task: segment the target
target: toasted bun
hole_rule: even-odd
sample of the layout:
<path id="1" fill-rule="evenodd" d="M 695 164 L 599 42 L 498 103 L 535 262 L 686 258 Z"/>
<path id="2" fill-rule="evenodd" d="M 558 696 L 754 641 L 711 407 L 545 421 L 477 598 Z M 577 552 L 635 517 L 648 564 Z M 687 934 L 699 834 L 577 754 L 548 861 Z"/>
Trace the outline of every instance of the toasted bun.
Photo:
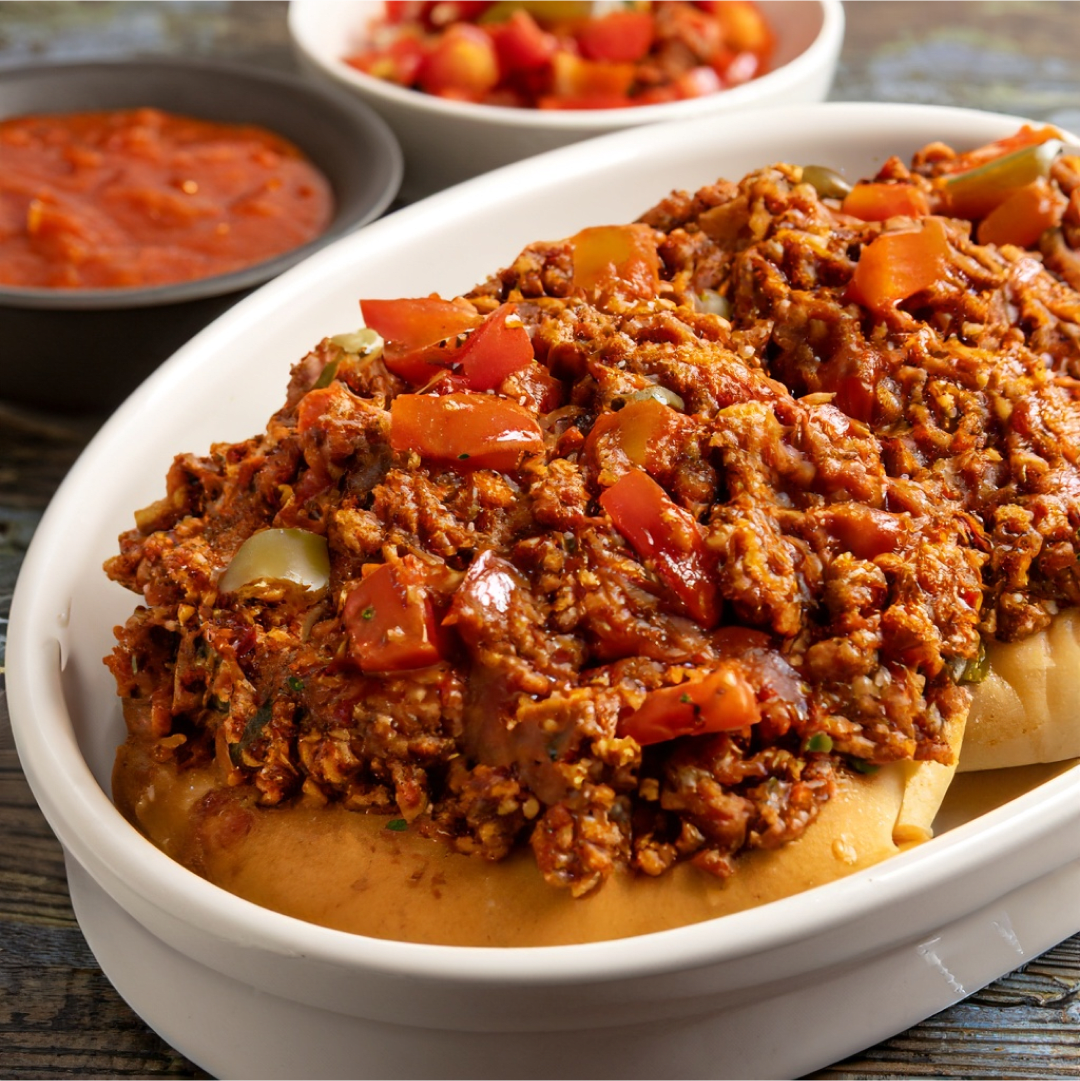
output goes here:
<path id="1" fill-rule="evenodd" d="M 989 675 L 975 687 L 959 764 L 960 771 L 974 771 L 1057 761 L 1080 757 L 1080 609 L 1069 609 L 1057 615 L 1047 629 L 1015 643 L 988 643 Z"/>
<path id="2" fill-rule="evenodd" d="M 776 851 L 753 851 L 741 859 L 737 873 L 723 882 L 684 863 L 655 879 L 619 873 L 588 897 L 577 900 L 543 882 L 528 851 L 497 864 L 449 852 L 442 844 L 386 828 L 387 818 L 301 804 L 281 809 L 257 807 L 251 790 L 224 788 L 212 769 L 177 772 L 171 764 L 156 762 L 141 743 L 130 741 L 119 750 L 114 777 L 115 798 L 122 813 L 163 851 L 220 887 L 260 905 L 317 924 L 364 935 L 425 943 L 480 946 L 533 946 L 578 943 L 631 936 L 699 922 L 789 896 L 871 866 L 930 836 L 930 826 L 952 772 L 935 764 L 896 763 L 867 776 L 842 774 L 836 793 L 802 837 Z"/>

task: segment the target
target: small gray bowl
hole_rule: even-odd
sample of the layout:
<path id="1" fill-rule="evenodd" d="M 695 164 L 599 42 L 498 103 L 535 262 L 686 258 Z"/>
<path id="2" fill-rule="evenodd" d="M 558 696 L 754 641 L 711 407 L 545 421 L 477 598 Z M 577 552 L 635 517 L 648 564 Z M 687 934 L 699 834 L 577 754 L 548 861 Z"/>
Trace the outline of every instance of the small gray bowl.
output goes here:
<path id="1" fill-rule="evenodd" d="M 0 287 L 0 399 L 54 412 L 104 413 L 110 411 L 179 346 L 246 294 L 329 242 L 380 216 L 395 198 L 403 176 L 402 150 L 384 120 L 355 96 L 331 86 L 317 86 L 295 76 L 231 64 L 156 58 L 45 65 L 0 70 L 0 119 L 24 115 L 151 107 L 213 121 L 259 124 L 291 140 L 328 176 L 336 202 L 330 227 L 315 240 L 276 257 L 231 273 L 192 281 L 141 288 L 63 289 Z"/>

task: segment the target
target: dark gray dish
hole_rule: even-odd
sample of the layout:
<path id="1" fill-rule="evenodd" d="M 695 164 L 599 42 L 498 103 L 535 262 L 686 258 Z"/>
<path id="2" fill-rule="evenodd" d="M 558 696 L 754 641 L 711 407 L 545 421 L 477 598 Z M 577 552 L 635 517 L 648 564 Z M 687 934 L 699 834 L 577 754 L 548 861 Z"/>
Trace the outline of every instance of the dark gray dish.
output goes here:
<path id="1" fill-rule="evenodd" d="M 258 124 L 274 131 L 297 144 L 331 181 L 336 210 L 328 231 L 306 245 L 240 271 L 189 282 L 144 288 L 79 290 L 0 287 L 0 399 L 49 411 L 102 413 L 111 410 L 183 343 L 247 293 L 333 240 L 378 217 L 390 205 L 400 186 L 403 168 L 400 146 L 383 120 L 354 96 L 330 86 L 316 86 L 298 77 L 235 65 L 161 58 L 44 65 L 0 71 L 0 119 L 36 113 L 65 113 L 149 106 L 213 121 Z"/>

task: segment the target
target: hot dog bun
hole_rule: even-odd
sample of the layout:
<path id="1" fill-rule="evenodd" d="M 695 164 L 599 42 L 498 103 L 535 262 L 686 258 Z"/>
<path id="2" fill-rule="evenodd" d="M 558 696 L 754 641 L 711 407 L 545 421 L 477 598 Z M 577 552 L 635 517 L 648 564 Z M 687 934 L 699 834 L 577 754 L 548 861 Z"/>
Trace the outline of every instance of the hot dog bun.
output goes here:
<path id="1" fill-rule="evenodd" d="M 451 852 L 443 844 L 387 828 L 387 818 L 325 806 L 258 807 L 251 789 L 223 787 L 213 767 L 178 772 L 171 762 L 157 762 L 147 742 L 130 740 L 118 751 L 113 790 L 121 812 L 164 852 L 218 886 L 265 907 L 320 925 L 369 936 L 435 944 L 483 946 L 531 946 L 569 944 L 633 936 L 703 921 L 786 897 L 871 866 L 930 836 L 931 823 L 952 771 L 932 763 L 893 763 L 868 776 L 842 771 L 836 793 L 802 837 L 779 849 L 746 853 L 735 875 L 723 882 L 684 863 L 658 878 L 616 873 L 600 890 L 580 901 L 544 882 L 527 850 L 497 864 Z"/>
<path id="2" fill-rule="evenodd" d="M 1047 629 L 1014 643 L 987 643 L 990 671 L 986 679 L 975 686 L 958 769 L 965 772 L 1051 762 L 1080 757 L 1080 609 L 1068 609 L 1058 614 Z"/>

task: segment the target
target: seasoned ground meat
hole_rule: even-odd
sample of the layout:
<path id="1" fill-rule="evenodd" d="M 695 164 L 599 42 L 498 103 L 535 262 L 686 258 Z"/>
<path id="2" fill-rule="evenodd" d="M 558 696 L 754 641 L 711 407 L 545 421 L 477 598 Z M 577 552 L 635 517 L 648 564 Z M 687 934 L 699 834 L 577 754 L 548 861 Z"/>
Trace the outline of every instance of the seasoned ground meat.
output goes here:
<path id="1" fill-rule="evenodd" d="M 163 500 L 140 512 L 106 572 L 144 597 L 107 661 L 132 709 L 133 735 L 179 766 L 216 762 L 224 785 L 249 785 L 267 807 L 305 800 L 387 815 L 460 851 L 496 860 L 529 843 L 546 880 L 582 896 L 620 867 L 656 876 L 683 859 L 723 878 L 745 849 L 780 847 L 809 828 L 840 772 L 904 759 L 950 761 L 949 730 L 965 714 L 985 638 L 1021 639 L 1079 600 L 1080 389 L 1080 167 L 1061 157 L 1047 179 L 1058 215 L 1031 245 L 979 243 L 980 215 L 958 215 L 955 176 L 1046 141 L 1021 134 L 1016 142 L 966 158 L 936 143 L 907 166 L 893 159 L 859 193 L 905 211 L 855 214 L 856 202 L 820 193 L 799 167 L 781 164 L 689 194 L 675 192 L 635 223 L 537 244 L 462 299 L 411 301 L 444 328 L 409 350 L 390 332 L 383 348 L 328 338 L 294 368 L 285 403 L 260 436 L 175 459 Z M 247 539 L 267 529 L 327 553 L 325 581 L 291 581 L 271 573 L 224 585 L 222 576 Z"/>

